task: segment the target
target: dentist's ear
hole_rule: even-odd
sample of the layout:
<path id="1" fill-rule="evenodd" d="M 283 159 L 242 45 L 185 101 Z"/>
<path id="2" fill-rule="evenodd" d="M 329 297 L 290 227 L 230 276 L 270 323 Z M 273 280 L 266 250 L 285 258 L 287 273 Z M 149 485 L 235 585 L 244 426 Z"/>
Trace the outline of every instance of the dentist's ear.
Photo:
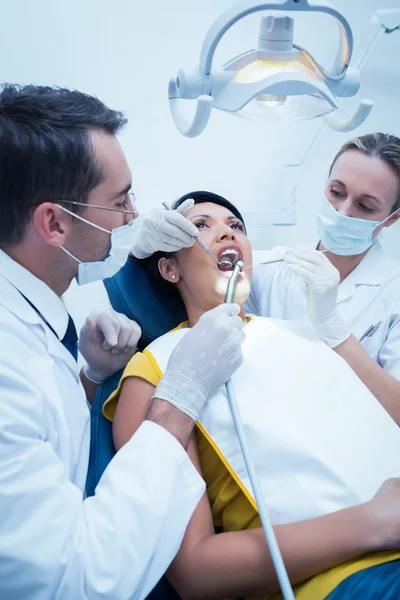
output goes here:
<path id="1" fill-rule="evenodd" d="M 70 232 L 72 225 L 72 217 L 65 213 L 55 204 L 51 202 L 44 202 L 34 209 L 32 220 L 32 223 L 37 232 L 47 244 L 54 246 L 61 246 L 65 243 L 66 235 Z"/>
<path id="2" fill-rule="evenodd" d="M 165 280 L 175 284 L 179 282 L 181 277 L 176 261 L 172 258 L 162 257 L 158 263 L 158 268 L 161 275 Z"/>

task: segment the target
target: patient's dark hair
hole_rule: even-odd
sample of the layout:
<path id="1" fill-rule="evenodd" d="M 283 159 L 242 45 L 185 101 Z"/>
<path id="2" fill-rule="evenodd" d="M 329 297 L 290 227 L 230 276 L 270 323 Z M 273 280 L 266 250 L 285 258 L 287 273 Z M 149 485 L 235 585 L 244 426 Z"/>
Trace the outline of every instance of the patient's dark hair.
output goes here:
<path id="1" fill-rule="evenodd" d="M 160 273 L 158 267 L 159 260 L 164 257 L 171 258 L 175 256 L 175 253 L 157 252 L 155 254 L 141 261 L 147 270 L 149 277 L 151 283 L 159 293 L 171 296 L 180 296 L 179 291 L 176 285 L 164 279 Z M 185 201 L 189 199 L 193 199 L 195 204 L 206 203 L 208 202 L 225 207 L 229 210 L 245 225 L 242 215 L 237 208 L 233 204 L 223 197 L 212 192 L 202 191 L 194 191 L 181 197 L 173 203 L 172 208 L 176 209 Z"/>

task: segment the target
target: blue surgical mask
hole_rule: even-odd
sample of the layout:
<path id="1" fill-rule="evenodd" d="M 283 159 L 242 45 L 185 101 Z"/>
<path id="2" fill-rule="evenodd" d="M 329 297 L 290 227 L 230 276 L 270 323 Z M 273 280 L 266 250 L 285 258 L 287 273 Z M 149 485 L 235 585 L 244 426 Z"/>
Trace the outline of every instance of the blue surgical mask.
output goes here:
<path id="1" fill-rule="evenodd" d="M 321 242 L 325 249 L 337 255 L 344 256 L 350 256 L 362 254 L 374 243 L 374 233 L 377 227 L 383 224 L 393 216 L 399 209 L 390 214 L 387 218 L 381 221 L 376 221 L 345 216 L 339 213 L 325 197 L 317 214 L 317 227 Z"/>

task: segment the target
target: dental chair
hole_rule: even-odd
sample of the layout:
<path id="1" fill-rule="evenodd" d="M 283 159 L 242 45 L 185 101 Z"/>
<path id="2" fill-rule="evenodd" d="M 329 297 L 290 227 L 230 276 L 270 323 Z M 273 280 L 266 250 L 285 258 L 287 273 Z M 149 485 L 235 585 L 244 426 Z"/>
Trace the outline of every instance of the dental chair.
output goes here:
<path id="1" fill-rule="evenodd" d="M 138 322 L 142 330 L 142 335 L 138 344 L 138 349 L 142 350 L 155 339 L 166 333 L 183 321 L 187 319 L 186 310 L 180 297 L 161 297 L 150 281 L 142 261 L 129 257 L 128 262 L 114 277 L 103 281 L 113 309 Z M 117 388 L 122 372 L 122 370 L 108 379 L 98 388 L 91 412 L 91 435 L 90 452 L 86 490 L 86 496 L 94 495 L 95 489 L 106 467 L 116 453 L 112 437 L 112 424 L 104 416 L 102 412 L 103 405 L 111 393 Z M 163 577 L 148 597 L 148 600 L 179 600 L 179 596 Z"/>

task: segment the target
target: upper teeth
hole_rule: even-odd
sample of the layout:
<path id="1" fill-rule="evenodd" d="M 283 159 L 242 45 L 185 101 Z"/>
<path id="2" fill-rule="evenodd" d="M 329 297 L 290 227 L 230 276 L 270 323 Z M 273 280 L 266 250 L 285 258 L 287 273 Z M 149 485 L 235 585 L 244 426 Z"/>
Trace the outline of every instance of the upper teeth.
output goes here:
<path id="1" fill-rule="evenodd" d="M 229 255 L 233 254 L 237 256 L 239 256 L 239 254 L 236 249 L 231 248 L 233 249 L 226 249 L 221 255 L 221 257 L 226 255 L 229 254 Z"/>

